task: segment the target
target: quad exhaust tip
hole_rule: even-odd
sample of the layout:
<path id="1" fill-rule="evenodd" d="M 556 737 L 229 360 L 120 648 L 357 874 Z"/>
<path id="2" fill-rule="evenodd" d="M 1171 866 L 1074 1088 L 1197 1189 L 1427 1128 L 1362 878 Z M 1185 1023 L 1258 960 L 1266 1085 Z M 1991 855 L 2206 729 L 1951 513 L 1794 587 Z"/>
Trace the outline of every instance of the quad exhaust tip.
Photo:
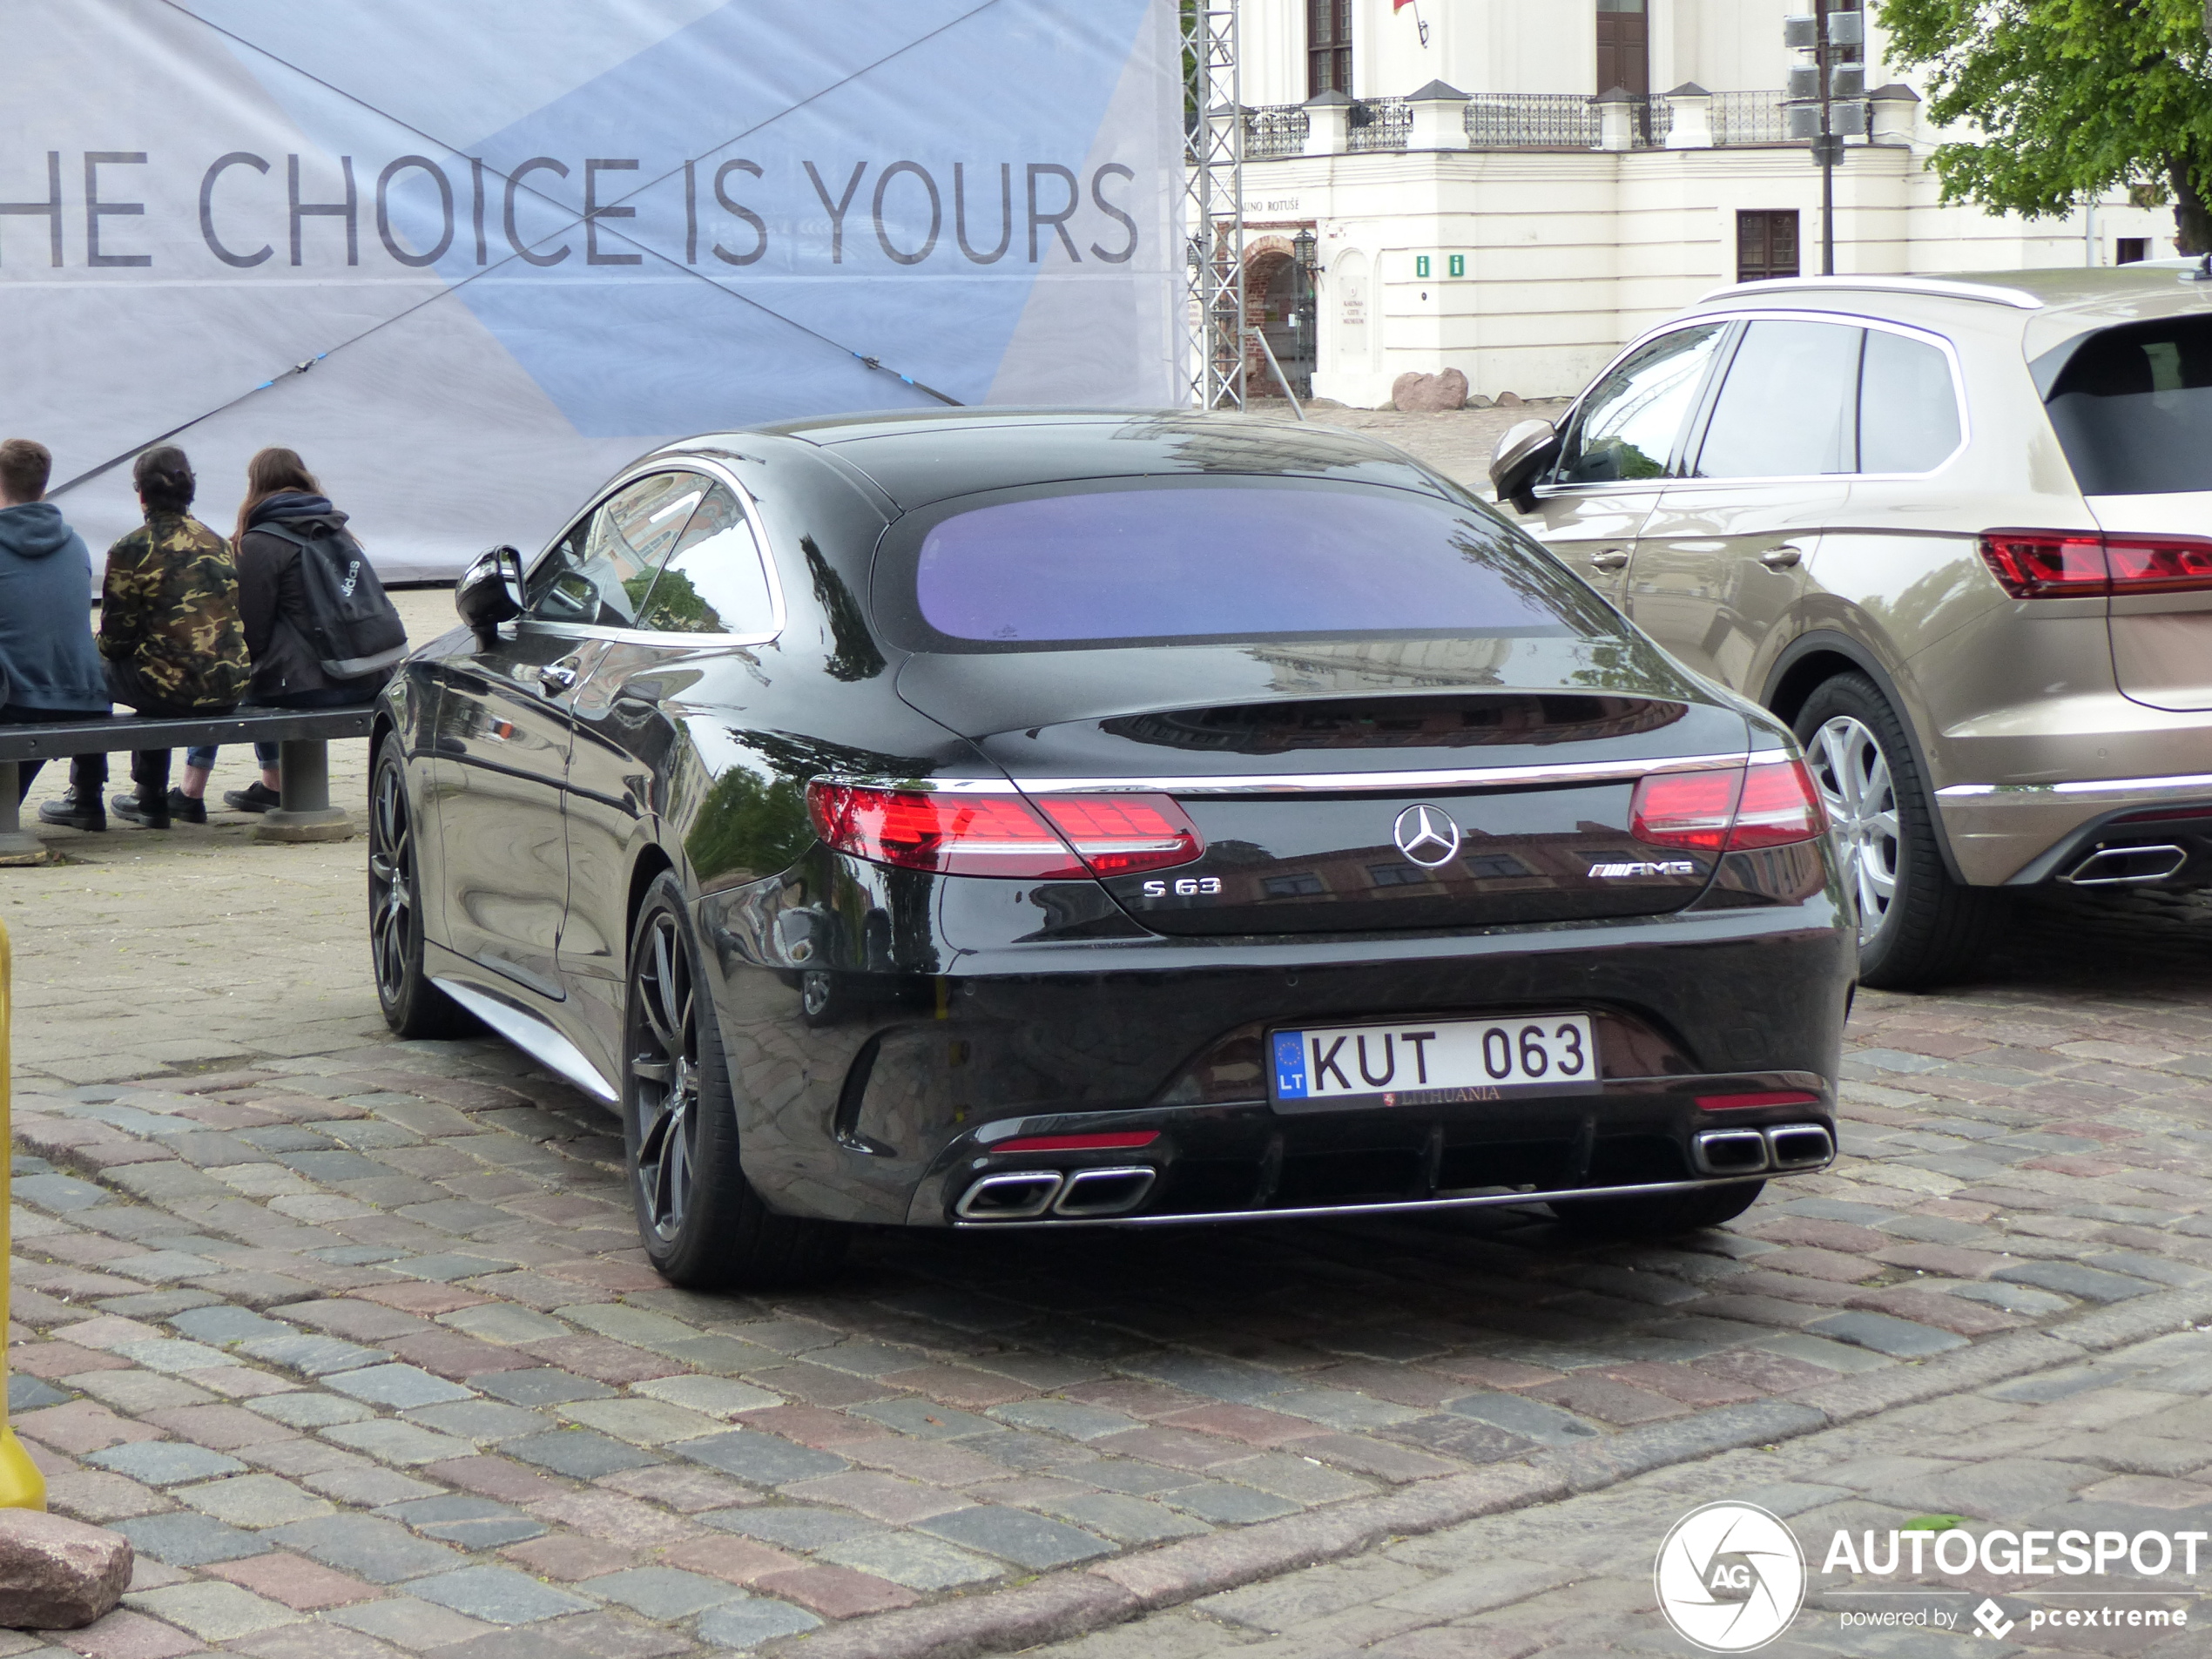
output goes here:
<path id="1" fill-rule="evenodd" d="M 1745 1176 L 1769 1171 L 1785 1172 L 1818 1168 L 1831 1161 L 1836 1148 L 1829 1130 L 1817 1123 L 1703 1131 L 1693 1138 L 1693 1158 L 1701 1174 L 1716 1177 Z"/>
<path id="2" fill-rule="evenodd" d="M 956 1216 L 972 1221 L 1028 1220 L 1051 1214 L 1072 1219 L 1126 1214 L 1140 1205 L 1157 1179 L 1157 1170 L 1147 1165 L 1079 1170 L 1070 1174 L 1043 1170 L 997 1173 L 976 1180 L 954 1206 Z"/>
<path id="3" fill-rule="evenodd" d="M 2189 854 L 2184 848 L 2170 843 L 2148 846 L 2107 847 L 2093 853 L 2059 879 L 2071 885 L 2097 887 L 2156 882 L 2174 876 L 2188 862 Z"/>

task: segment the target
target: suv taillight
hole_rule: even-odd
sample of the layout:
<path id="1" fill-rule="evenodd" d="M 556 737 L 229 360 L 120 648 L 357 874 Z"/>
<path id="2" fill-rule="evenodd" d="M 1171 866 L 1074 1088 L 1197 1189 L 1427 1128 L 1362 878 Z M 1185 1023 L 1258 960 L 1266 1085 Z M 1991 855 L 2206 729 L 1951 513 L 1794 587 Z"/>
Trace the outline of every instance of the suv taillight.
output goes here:
<path id="1" fill-rule="evenodd" d="M 1204 853 L 1204 839 L 1172 798 L 1151 794 L 1043 797 L 899 790 L 817 781 L 807 786 L 810 816 L 823 841 L 841 852 L 894 867 L 948 873 L 1034 879 L 1077 879 L 1120 875 L 1190 862 Z"/>
<path id="2" fill-rule="evenodd" d="M 2079 597 L 2212 590 L 2212 539 L 2193 536 L 2006 529 L 1984 532 L 1979 543 L 1980 556 L 2000 583 L 2015 598 Z"/>
<path id="3" fill-rule="evenodd" d="M 1632 802 L 1631 833 L 1640 842 L 1710 853 L 1743 851 L 1793 844 L 1816 839 L 1826 830 L 1825 814 L 1803 761 L 1795 759 L 1736 766 L 1656 774 L 1638 782 Z"/>

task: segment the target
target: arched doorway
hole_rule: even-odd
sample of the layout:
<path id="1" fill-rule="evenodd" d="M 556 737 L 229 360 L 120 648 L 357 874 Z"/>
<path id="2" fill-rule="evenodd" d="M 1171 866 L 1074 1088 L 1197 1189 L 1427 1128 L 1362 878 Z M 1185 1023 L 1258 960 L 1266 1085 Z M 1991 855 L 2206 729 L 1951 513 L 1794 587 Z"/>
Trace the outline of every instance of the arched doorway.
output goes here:
<path id="1" fill-rule="evenodd" d="M 1247 253 L 1244 266 L 1248 325 L 1263 335 L 1297 395 L 1309 397 L 1316 361 L 1316 323 L 1312 286 L 1298 265 L 1288 242 L 1275 236 L 1256 243 Z M 1246 397 L 1280 396 L 1280 389 L 1255 346 L 1247 349 Z"/>

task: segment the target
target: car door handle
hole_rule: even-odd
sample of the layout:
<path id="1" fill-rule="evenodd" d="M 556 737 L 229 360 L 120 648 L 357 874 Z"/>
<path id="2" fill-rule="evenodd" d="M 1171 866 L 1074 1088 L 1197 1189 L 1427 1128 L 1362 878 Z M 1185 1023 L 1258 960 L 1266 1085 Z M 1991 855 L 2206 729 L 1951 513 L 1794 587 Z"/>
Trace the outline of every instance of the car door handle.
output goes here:
<path id="1" fill-rule="evenodd" d="M 1588 562 L 1593 569 L 1605 572 L 1617 571 L 1626 567 L 1630 561 L 1630 554 L 1625 549 L 1608 549 L 1591 556 Z"/>
<path id="2" fill-rule="evenodd" d="M 1785 544 L 1766 550 L 1758 556 L 1761 563 L 1770 570 L 1781 570 L 1797 566 L 1802 558 L 1802 550 L 1793 545 Z"/>
<path id="3" fill-rule="evenodd" d="M 541 666 L 537 671 L 540 685 L 549 695 L 558 696 L 571 691 L 577 684 L 578 674 L 577 667 L 570 662 L 556 662 Z"/>

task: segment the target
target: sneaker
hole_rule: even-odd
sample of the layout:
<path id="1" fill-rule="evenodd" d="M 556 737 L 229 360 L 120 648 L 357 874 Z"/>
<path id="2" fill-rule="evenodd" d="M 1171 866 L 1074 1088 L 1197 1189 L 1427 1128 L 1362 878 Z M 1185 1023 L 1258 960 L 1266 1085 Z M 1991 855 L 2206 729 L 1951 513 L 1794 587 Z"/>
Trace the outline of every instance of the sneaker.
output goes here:
<path id="1" fill-rule="evenodd" d="M 280 805 L 280 795 L 257 780 L 244 790 L 226 792 L 224 798 L 226 806 L 234 810 L 250 813 L 265 813 Z"/>
<path id="2" fill-rule="evenodd" d="M 176 820 L 202 826 L 207 822 L 205 799 L 186 796 L 179 788 L 172 786 L 168 792 L 167 802 L 171 816 Z"/>
<path id="3" fill-rule="evenodd" d="M 81 806 L 72 788 L 57 799 L 41 803 L 37 816 L 42 823 L 92 832 L 105 832 L 107 828 L 106 814 L 96 797 L 89 806 Z"/>
<path id="4" fill-rule="evenodd" d="M 112 796 L 111 806 L 115 815 L 124 820 L 152 829 L 166 830 L 172 827 L 172 820 L 165 799 L 150 804 L 136 792 Z"/>

